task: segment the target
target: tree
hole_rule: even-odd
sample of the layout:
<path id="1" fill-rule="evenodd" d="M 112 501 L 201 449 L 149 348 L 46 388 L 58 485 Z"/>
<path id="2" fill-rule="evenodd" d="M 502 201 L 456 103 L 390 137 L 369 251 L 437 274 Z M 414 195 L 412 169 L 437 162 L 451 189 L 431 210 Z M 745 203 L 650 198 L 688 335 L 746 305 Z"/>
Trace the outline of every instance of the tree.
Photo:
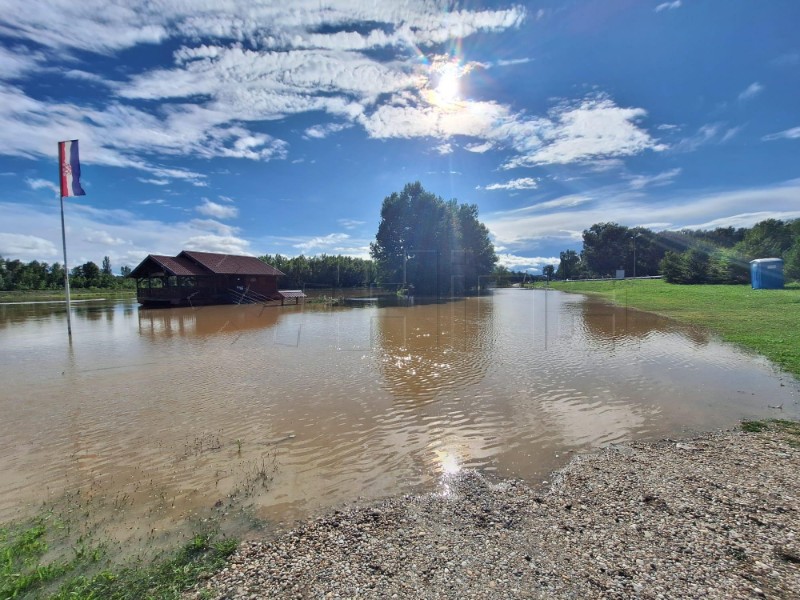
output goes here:
<path id="1" fill-rule="evenodd" d="M 709 255 L 697 249 L 689 249 L 682 257 L 682 270 L 684 283 L 696 284 L 708 282 L 709 273 Z"/>
<path id="2" fill-rule="evenodd" d="M 555 270 L 553 265 L 547 265 L 543 267 L 542 272 L 544 277 L 546 277 L 547 281 L 550 281 L 553 277 L 554 273 L 554 269 Z"/>
<path id="3" fill-rule="evenodd" d="M 383 200 L 381 218 L 375 242 L 371 244 L 371 254 L 378 266 L 380 279 L 384 284 L 413 285 L 416 292 L 422 295 L 460 294 L 467 290 L 479 287 L 482 277 L 489 276 L 497 260 L 487 229 L 477 218 L 478 210 L 476 205 L 459 205 L 454 199 L 448 202 L 424 190 L 420 182 L 405 185 L 399 194 L 395 192 Z"/>
<path id="4" fill-rule="evenodd" d="M 599 276 L 611 276 L 619 268 L 625 268 L 626 263 L 632 260 L 632 239 L 629 229 L 616 223 L 598 223 L 583 231 L 583 240 L 584 246 L 583 255 L 590 270 Z"/>
<path id="5" fill-rule="evenodd" d="M 747 261 L 760 258 L 781 257 L 793 244 L 792 226 L 779 220 L 767 219 L 756 224 L 744 234 L 744 239 L 735 247 Z"/>
<path id="6" fill-rule="evenodd" d="M 108 256 L 104 256 L 101 269 L 102 274 L 110 276 L 112 275 L 112 270 L 110 258 Z"/>
<path id="7" fill-rule="evenodd" d="M 800 281 L 800 237 L 798 237 L 794 244 L 784 255 L 784 274 L 786 278 Z"/>
<path id="8" fill-rule="evenodd" d="M 81 275 L 83 276 L 85 287 L 99 287 L 101 280 L 100 276 L 101 274 L 100 269 L 93 261 L 88 261 L 79 267 Z"/>
<path id="9" fill-rule="evenodd" d="M 672 251 L 667 251 L 660 263 L 660 272 L 664 280 L 669 283 L 683 283 L 682 259 L 680 254 Z"/>
<path id="10" fill-rule="evenodd" d="M 63 266 L 59 263 L 54 263 L 51 267 L 48 276 L 48 287 L 51 289 L 59 289 L 64 287 L 64 270 Z"/>
<path id="11" fill-rule="evenodd" d="M 132 271 L 131 267 L 127 265 L 123 265 L 120 269 L 120 273 L 123 278 L 127 278 L 129 276 Z"/>
<path id="12" fill-rule="evenodd" d="M 575 250 L 568 250 L 560 252 L 560 262 L 556 274 L 556 278 L 563 280 L 570 279 L 574 279 L 577 275 L 580 261 L 580 257 Z"/>

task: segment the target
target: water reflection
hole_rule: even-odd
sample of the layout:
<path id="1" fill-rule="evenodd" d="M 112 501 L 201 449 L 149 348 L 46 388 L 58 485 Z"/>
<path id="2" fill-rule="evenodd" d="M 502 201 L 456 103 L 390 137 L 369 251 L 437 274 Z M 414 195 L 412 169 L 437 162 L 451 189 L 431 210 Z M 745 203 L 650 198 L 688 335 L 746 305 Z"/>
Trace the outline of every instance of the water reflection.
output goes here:
<path id="1" fill-rule="evenodd" d="M 241 306 L 217 306 L 192 308 L 150 309 L 139 309 L 138 314 L 139 334 L 153 338 L 164 336 L 207 336 L 216 334 L 254 330 L 275 326 L 283 312 L 274 307 L 267 307 L 259 305 L 243 305 Z"/>
<path id="2" fill-rule="evenodd" d="M 378 367 L 391 394 L 399 400 L 422 404 L 432 401 L 443 392 L 450 393 L 475 385 L 483 379 L 489 364 L 492 351 L 492 322 L 493 304 L 490 298 L 475 297 L 445 304 L 416 305 L 408 308 L 387 308 L 373 318 L 376 328 L 375 345 Z"/>
<path id="3" fill-rule="evenodd" d="M 732 426 L 741 417 L 773 416 L 767 405 L 784 404 L 783 417 L 800 417 L 795 380 L 778 378 L 769 367 L 703 333 L 667 320 L 556 292 L 505 290 L 491 296 L 430 305 L 346 308 L 232 306 L 142 310 L 128 303 L 100 303 L 75 309 L 73 346 L 67 345 L 64 307 L 37 305 L 1 308 L 0 403 L 4 434 L 0 438 L 0 521 L 22 506 L 39 506 L 43 497 L 77 489 L 95 497 L 131 499 L 120 525 L 133 531 L 165 527 L 199 514 L 249 488 L 264 464 L 276 466 L 268 485 L 253 487 L 248 504 L 259 516 L 287 520 L 359 497 L 374 497 L 434 486 L 440 477 L 470 466 L 535 481 L 565 461 L 568 452 L 618 441 L 679 435 L 687 426 L 698 429 Z"/>
<path id="4" fill-rule="evenodd" d="M 566 295 L 574 300 L 565 302 L 565 308 L 570 312 L 574 310 L 580 312 L 580 320 L 590 342 L 607 349 L 613 343 L 630 343 L 667 334 L 678 332 L 684 340 L 688 339 L 696 346 L 705 346 L 710 340 L 709 333 L 699 328 L 679 325 L 674 321 L 658 315 L 621 306 L 610 305 L 599 302 L 586 302 L 578 295 Z"/>

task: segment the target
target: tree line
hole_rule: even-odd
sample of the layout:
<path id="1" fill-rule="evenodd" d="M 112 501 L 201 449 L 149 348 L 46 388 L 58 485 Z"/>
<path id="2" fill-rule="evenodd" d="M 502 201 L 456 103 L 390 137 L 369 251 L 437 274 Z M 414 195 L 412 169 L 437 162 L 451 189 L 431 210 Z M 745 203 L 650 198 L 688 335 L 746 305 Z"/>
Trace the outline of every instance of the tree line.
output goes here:
<path id="1" fill-rule="evenodd" d="M 277 254 L 260 256 L 259 259 L 281 271 L 285 275 L 280 281 L 281 288 L 328 287 L 355 287 L 376 284 L 376 267 L 373 261 L 364 259 L 338 255 L 336 256 L 323 254 L 318 256 L 308 257 L 302 255 L 295 257 L 290 257 Z"/>
<path id="2" fill-rule="evenodd" d="M 749 228 L 722 227 L 711 230 L 654 231 L 641 227 L 630 228 L 614 223 L 598 223 L 583 231 L 583 250 L 579 253 L 574 250 L 566 250 L 560 253 L 560 264 L 554 273 L 555 279 L 568 279 L 613 277 L 618 269 L 623 269 L 626 276 L 645 276 L 662 275 L 667 282 L 688 284 L 705 283 L 733 284 L 750 282 L 749 261 L 758 258 L 783 258 L 785 277 L 800 280 L 800 219 L 788 221 L 766 219 Z"/>
<path id="3" fill-rule="evenodd" d="M 16 259 L 6 259 L 0 256 L 0 290 L 7 291 L 51 290 L 64 288 L 64 266 L 58 262 L 51 264 L 34 260 L 26 263 Z M 91 288 L 112 289 L 133 288 L 136 284 L 131 280 L 126 280 L 125 276 L 130 272 L 130 267 L 123 267 L 121 277 L 113 274 L 110 258 L 105 256 L 100 267 L 91 260 L 70 270 L 70 286 L 76 288 Z"/>

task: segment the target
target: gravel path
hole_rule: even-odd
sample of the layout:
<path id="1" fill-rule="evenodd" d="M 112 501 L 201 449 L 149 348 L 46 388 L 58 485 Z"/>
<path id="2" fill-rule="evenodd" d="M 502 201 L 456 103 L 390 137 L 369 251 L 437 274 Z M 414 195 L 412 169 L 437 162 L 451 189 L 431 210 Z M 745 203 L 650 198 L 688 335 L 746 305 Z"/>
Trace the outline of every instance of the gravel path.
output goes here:
<path id="1" fill-rule="evenodd" d="M 337 511 L 302 524 L 271 541 L 244 543 L 226 568 L 186 597 L 246 598 L 799 598 L 800 590 L 800 439 L 772 429 L 759 433 L 726 432 L 681 442 L 633 443 L 578 457 L 556 474 L 548 490 L 535 490 L 518 481 L 492 482 L 470 471 L 447 480 L 442 494 L 395 498 L 373 505 Z"/>

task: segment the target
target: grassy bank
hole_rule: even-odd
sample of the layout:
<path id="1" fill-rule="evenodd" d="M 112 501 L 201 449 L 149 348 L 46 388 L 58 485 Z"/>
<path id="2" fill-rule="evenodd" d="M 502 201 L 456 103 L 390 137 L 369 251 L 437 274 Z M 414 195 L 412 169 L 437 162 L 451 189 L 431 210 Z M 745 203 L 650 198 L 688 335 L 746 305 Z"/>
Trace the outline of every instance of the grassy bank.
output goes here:
<path id="1" fill-rule="evenodd" d="M 27 290 L 23 291 L 0 291 L 0 303 L 15 302 L 26 302 L 65 301 L 65 295 L 63 290 Z M 136 297 L 136 289 L 113 289 L 89 288 L 87 289 L 71 289 L 71 300 L 78 300 L 109 298 L 120 299 Z"/>
<path id="2" fill-rule="evenodd" d="M 558 282 L 551 284 L 556 290 L 597 295 L 619 305 L 652 312 L 711 329 L 725 340 L 760 353 L 784 369 L 800 377 L 800 310 L 800 286 L 793 284 L 782 290 L 753 290 L 748 286 L 702 285 L 676 285 L 657 280 L 611 280 L 582 282 Z"/>
<path id="3" fill-rule="evenodd" d="M 237 541 L 230 539 L 216 539 L 211 533 L 197 534 L 180 548 L 147 561 L 136 561 L 121 565 L 113 564 L 107 556 L 105 544 L 93 542 L 90 538 L 71 535 L 69 524 L 60 520 L 51 513 L 46 513 L 28 521 L 0 526 L 0 599 L 15 598 L 39 598 L 88 600 L 92 599 L 131 600 L 144 598 L 179 599 L 182 592 L 224 567 L 226 559 L 237 547 Z"/>

